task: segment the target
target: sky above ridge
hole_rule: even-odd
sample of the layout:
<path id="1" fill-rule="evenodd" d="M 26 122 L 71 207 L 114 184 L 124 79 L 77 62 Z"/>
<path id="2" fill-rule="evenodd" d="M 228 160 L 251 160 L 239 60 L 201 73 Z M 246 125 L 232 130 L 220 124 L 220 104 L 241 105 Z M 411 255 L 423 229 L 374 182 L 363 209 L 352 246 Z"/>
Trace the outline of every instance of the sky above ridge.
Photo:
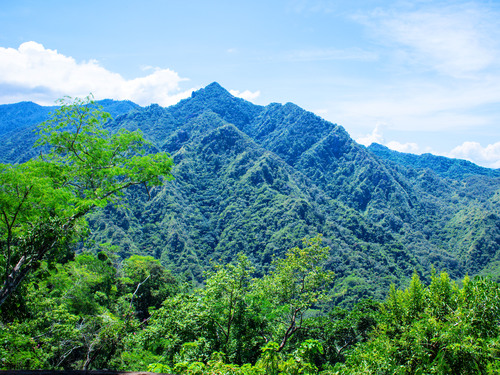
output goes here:
<path id="1" fill-rule="evenodd" d="M 68 1 L 50 0 L 0 0 L 0 105 L 30 100 L 48 106 L 64 95 L 85 96 L 92 92 L 96 98 L 129 99 L 143 106 L 153 103 L 169 106 L 215 80 L 235 95 L 259 104 L 292 102 L 332 122 L 342 125 L 356 141 L 365 145 L 376 142 L 402 152 L 431 153 L 470 160 L 484 166 L 500 169 L 500 1 L 457 1 L 325 0 L 255 1 L 105 0 Z"/>

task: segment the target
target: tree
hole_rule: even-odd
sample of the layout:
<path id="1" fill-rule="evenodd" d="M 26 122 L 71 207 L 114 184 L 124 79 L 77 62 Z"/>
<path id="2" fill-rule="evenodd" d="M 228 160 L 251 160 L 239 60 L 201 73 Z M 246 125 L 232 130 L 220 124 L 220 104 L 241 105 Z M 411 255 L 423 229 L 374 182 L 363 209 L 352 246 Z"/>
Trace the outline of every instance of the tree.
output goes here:
<path id="1" fill-rule="evenodd" d="M 151 147 L 139 131 L 131 132 L 121 129 L 116 134 L 107 131 L 102 127 L 111 117 L 88 96 L 84 99 L 62 99 L 60 108 L 47 121 L 40 125 L 39 138 L 36 145 L 41 148 L 40 156 L 25 163 L 16 165 L 0 164 L 0 252 L 2 256 L 0 262 L 0 307 L 26 276 L 39 265 L 42 260 L 55 260 L 68 248 L 68 244 L 80 235 L 85 225 L 85 214 L 96 207 L 103 207 L 110 203 L 116 204 L 123 190 L 128 187 L 142 184 L 146 187 L 162 184 L 163 178 L 171 179 L 172 160 L 167 153 L 151 153 Z"/>
<path id="2" fill-rule="evenodd" d="M 164 300 L 177 292 L 178 287 L 177 282 L 170 272 L 161 265 L 160 261 L 150 256 L 133 255 L 123 262 L 123 266 L 121 270 L 122 275 L 120 281 L 122 292 L 126 293 L 127 297 L 130 296 L 130 306 L 134 306 L 138 318 L 142 321 L 150 316 L 149 309 L 155 309 L 159 308 Z"/>
<path id="3" fill-rule="evenodd" d="M 438 275 L 433 273 L 430 286 L 425 287 L 415 273 L 409 287 L 403 291 L 391 288 L 388 299 L 382 304 L 380 322 L 372 333 L 370 339 L 355 348 L 348 356 L 345 364 L 337 364 L 336 368 L 340 374 L 484 374 L 498 373 L 500 353 L 500 289 L 497 283 L 478 277 L 472 280 L 467 276 L 463 279 L 461 288 L 444 272 Z"/>
<path id="4" fill-rule="evenodd" d="M 324 261 L 329 252 L 329 247 L 321 247 L 321 236 L 310 239 L 304 239 L 304 247 L 297 247 L 288 251 L 285 258 L 273 262 L 274 270 L 261 278 L 253 278 L 254 268 L 247 257 L 240 255 L 234 262 L 224 265 L 217 265 L 213 271 L 207 273 L 206 286 L 191 293 L 179 293 L 166 299 L 158 310 L 153 311 L 146 327 L 132 339 L 130 351 L 137 352 L 146 351 L 161 357 L 160 361 L 165 365 L 173 366 L 178 363 L 197 365 L 201 362 L 209 364 L 211 354 L 223 353 L 224 358 L 234 364 L 242 365 L 256 362 L 263 351 L 264 367 L 278 358 L 285 358 L 285 352 L 292 352 L 299 362 L 310 356 L 310 350 L 315 351 L 316 345 L 309 340 L 303 345 L 297 344 L 295 353 L 289 343 L 292 336 L 303 327 L 307 312 L 328 298 L 327 294 L 333 278 L 333 272 L 324 271 Z M 186 366 L 181 373 L 189 373 Z M 261 373 L 269 373 L 267 369 Z"/>
<path id="5" fill-rule="evenodd" d="M 204 313 L 215 334 L 215 350 L 224 352 L 232 362 L 240 364 L 255 361 L 258 349 L 262 342 L 258 335 L 263 320 L 259 313 L 259 307 L 254 305 L 259 302 L 251 298 L 251 291 L 253 284 L 252 276 L 254 268 L 246 256 L 239 254 L 237 261 L 223 266 L 217 264 L 214 271 L 206 273 L 207 277 L 205 288 L 200 291 L 204 302 Z"/>
<path id="6" fill-rule="evenodd" d="M 261 345 L 263 340 L 259 338 L 259 323 L 261 317 L 255 309 L 250 298 L 253 268 L 249 260 L 244 256 L 239 254 L 237 261 L 224 265 L 215 265 L 214 270 L 207 272 L 207 279 L 205 287 L 196 290 L 192 293 L 180 293 L 165 299 L 162 307 L 153 312 L 147 326 L 140 334 L 135 341 L 144 343 L 144 347 L 158 355 L 163 355 L 166 360 L 173 361 L 173 354 L 181 352 L 186 344 L 196 346 L 197 360 L 208 360 L 212 352 L 223 352 L 231 362 L 240 364 L 248 362 L 255 362 L 259 354 Z"/>
<path id="7" fill-rule="evenodd" d="M 296 247 L 289 250 L 284 258 L 273 261 L 274 270 L 260 280 L 257 289 L 269 321 L 271 330 L 263 334 L 266 342 L 278 339 L 280 340 L 278 351 L 282 350 L 295 332 L 302 328 L 306 311 L 312 307 L 328 299 L 328 290 L 333 281 L 333 272 L 324 270 L 324 263 L 329 253 L 329 248 L 321 246 L 321 234 L 313 238 L 303 240 L 303 247 Z"/>
<path id="8" fill-rule="evenodd" d="M 138 330 L 139 322 L 123 312 L 118 287 L 119 280 L 116 276 L 117 271 L 110 260 L 102 253 L 97 256 L 90 253 L 81 253 L 72 261 L 57 264 L 49 269 L 47 262 L 43 262 L 39 269 L 34 272 L 36 276 L 23 283 L 23 297 L 26 304 L 27 315 L 10 320 L 4 319 L 0 324 L 0 369 L 71 369 L 83 369 L 109 367 L 112 359 L 119 357 L 123 347 L 123 340 L 130 331 Z"/>

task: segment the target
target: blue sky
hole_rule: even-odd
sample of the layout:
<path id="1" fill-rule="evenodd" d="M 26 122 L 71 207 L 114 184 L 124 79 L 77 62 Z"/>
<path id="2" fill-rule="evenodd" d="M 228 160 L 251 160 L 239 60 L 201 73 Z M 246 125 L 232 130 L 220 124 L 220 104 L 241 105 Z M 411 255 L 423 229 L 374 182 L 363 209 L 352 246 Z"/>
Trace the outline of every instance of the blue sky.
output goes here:
<path id="1" fill-rule="evenodd" d="M 258 104 L 294 102 L 300 106 L 344 127 L 360 143 L 378 142 L 400 151 L 416 153 L 428 152 L 467 159 L 484 166 L 500 169 L 500 1 L 337 1 L 319 0 L 261 1 L 101 0 L 72 1 L 46 0 L 0 0 L 0 104 L 30 100 L 42 104 L 50 104 L 63 95 L 84 96 L 91 92 L 98 98 L 129 99 L 141 105 L 153 103 L 168 106 L 187 96 L 193 91 L 216 81 L 234 94 Z"/>

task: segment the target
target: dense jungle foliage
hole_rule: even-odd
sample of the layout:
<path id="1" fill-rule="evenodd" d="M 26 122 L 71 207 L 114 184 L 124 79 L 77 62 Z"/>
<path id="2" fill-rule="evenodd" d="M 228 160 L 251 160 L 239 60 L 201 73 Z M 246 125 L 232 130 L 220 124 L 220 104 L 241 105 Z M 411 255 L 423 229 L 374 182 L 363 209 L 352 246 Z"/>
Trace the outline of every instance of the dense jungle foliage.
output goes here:
<path id="1" fill-rule="evenodd" d="M 101 105 L 118 116 L 113 121 L 99 115 L 85 134 L 82 148 L 68 153 L 73 128 L 70 117 L 62 128 L 51 122 L 46 133 L 33 133 L 33 121 L 44 116 L 46 108 L 26 103 L 0 107 L 1 132 L 2 194 L 5 227 L 2 236 L 2 283 L 30 258 L 34 266 L 22 278 L 17 290 L 1 301 L 0 365 L 4 368 L 101 368 L 197 374 L 234 373 L 250 374 L 305 373 L 497 373 L 499 356 L 500 172 L 445 158 L 400 154 L 375 144 L 367 149 L 355 143 L 343 129 L 289 103 L 261 107 L 234 97 L 215 82 L 174 106 L 141 108 L 129 102 L 102 101 Z M 32 182 L 41 189 L 16 190 L 20 205 L 12 204 L 9 188 Z M 57 256 L 31 257 L 47 243 L 54 244 Z M 25 122 L 10 118 L 26 108 L 30 111 Z M 159 175 L 175 176 L 174 180 L 161 185 Z M 49 145 L 64 145 L 56 158 Z M 127 186 L 126 192 L 117 201 L 114 194 Z M 157 187 L 146 188 L 141 184 L 148 181 Z M 64 129 L 67 138 L 57 136 Z M 20 219 L 24 225 L 10 225 Z"/>
<path id="2" fill-rule="evenodd" d="M 206 287 L 194 289 L 165 269 L 159 261 L 149 256 L 134 255 L 124 260 L 101 252 L 97 255 L 83 253 L 70 260 L 50 266 L 45 262 L 8 304 L 3 305 L 0 335 L 0 368 L 5 369 L 116 369 L 126 371 L 151 371 L 181 374 L 442 374 L 496 374 L 500 369 L 500 292 L 498 284 L 483 278 L 466 278 L 456 284 L 446 273 L 432 274 L 430 286 L 423 284 L 415 273 L 406 290 L 391 288 L 384 302 L 362 300 L 349 309 L 327 307 L 332 276 L 323 266 L 328 249 L 321 246 L 321 237 L 316 237 L 287 252 L 285 258 L 276 259 L 270 272 L 257 279 L 250 261 L 241 254 L 235 262 L 224 265 L 216 264 L 206 275 Z"/>

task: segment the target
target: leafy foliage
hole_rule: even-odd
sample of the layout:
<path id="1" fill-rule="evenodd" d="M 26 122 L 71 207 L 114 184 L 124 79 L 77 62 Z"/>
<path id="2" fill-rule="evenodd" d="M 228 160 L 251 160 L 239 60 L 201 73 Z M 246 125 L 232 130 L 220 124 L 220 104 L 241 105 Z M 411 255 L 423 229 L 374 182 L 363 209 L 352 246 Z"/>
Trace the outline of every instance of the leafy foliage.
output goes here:
<path id="1" fill-rule="evenodd" d="M 110 203 L 116 203 L 123 189 L 135 185 L 155 186 L 162 183 L 162 176 L 171 177 L 172 159 L 165 153 L 145 154 L 145 143 L 140 132 L 121 131 L 112 135 L 101 127 L 108 120 L 109 114 L 101 110 L 88 98 L 69 103 L 63 102 L 51 119 L 41 125 L 38 146 L 48 148 L 48 153 L 19 165 L 0 165 L 0 250 L 3 256 L 0 262 L 0 306 L 31 270 L 36 268 L 45 258 L 57 259 L 61 249 L 66 249 L 68 242 L 73 239 L 85 222 L 83 216 L 95 207 L 103 207 Z"/>
<path id="2" fill-rule="evenodd" d="M 232 363 L 242 364 L 255 362 L 262 346 L 274 340 L 278 340 L 277 351 L 285 350 L 287 342 L 294 334 L 302 329 L 306 311 L 316 306 L 325 298 L 333 275 L 322 268 L 329 248 L 320 247 L 320 236 L 304 242 L 303 247 L 291 249 L 283 259 L 278 259 L 273 263 L 274 269 L 267 275 L 260 279 L 252 279 L 253 267 L 245 256 L 241 255 L 236 263 L 216 267 L 214 271 L 208 273 L 205 287 L 195 291 L 194 295 L 188 294 L 180 294 L 165 300 L 162 307 L 153 313 L 147 328 L 137 340 L 143 344 L 142 349 L 151 350 L 156 354 L 164 356 L 167 361 L 175 361 L 174 353 L 181 350 L 186 343 L 195 343 L 190 359 L 205 362 L 209 359 L 212 352 L 222 351 Z"/>
<path id="3" fill-rule="evenodd" d="M 351 310 L 335 309 L 326 314 L 305 314 L 300 328 L 280 347 L 281 340 L 266 342 L 264 338 L 283 331 L 290 324 L 282 318 L 289 315 L 289 300 L 271 300 L 262 295 L 262 283 L 270 277 L 276 280 L 272 287 L 282 290 L 278 294 L 291 290 L 286 278 L 276 276 L 298 263 L 304 264 L 316 250 L 320 255 L 319 237 L 307 242 L 300 250 L 292 249 L 287 257 L 275 262 L 276 268 L 262 278 L 251 278 L 252 268 L 247 259 L 241 256 L 238 262 L 224 266 L 217 266 L 207 277 L 207 287 L 188 292 L 171 283 L 172 294 L 144 321 L 141 316 L 141 306 L 133 304 L 132 296 L 121 286 L 127 275 L 169 275 L 167 271 L 149 258 L 135 256 L 126 260 L 128 271 L 103 253 L 98 256 L 86 253 L 52 269 L 45 262 L 25 286 L 24 296 L 26 315 L 8 318 L 4 314 L 0 323 L 0 368 L 5 369 L 78 369 L 110 368 L 120 370 L 150 371 L 195 374 L 315 374 L 400 373 L 405 374 L 434 373 L 441 374 L 496 373 L 499 356 L 500 290 L 497 284 L 488 279 L 466 277 L 460 284 L 452 281 L 446 273 L 433 274 L 430 286 L 425 286 L 415 273 L 408 288 L 404 290 L 391 289 L 385 302 L 380 304 L 367 301 L 360 302 Z M 317 270 L 318 264 L 310 263 L 306 275 L 322 273 L 321 277 L 330 278 L 329 272 Z M 312 294 L 303 291 L 300 299 L 306 304 Z"/>
<path id="4" fill-rule="evenodd" d="M 466 277 L 461 288 L 444 273 L 433 275 L 431 284 L 426 288 L 415 273 L 409 287 L 402 292 L 392 288 L 387 301 L 383 304 L 381 320 L 370 340 L 356 348 L 348 357 L 346 364 L 338 367 L 340 373 L 357 374 L 388 373 L 415 374 L 420 373 L 453 374 L 496 373 L 499 356 L 500 290 L 497 284 L 486 279 L 478 278 L 472 280 Z"/>
<path id="5" fill-rule="evenodd" d="M 282 351 L 287 342 L 295 332 L 303 328 L 303 323 L 306 312 L 312 307 L 328 301 L 328 287 L 333 283 L 333 272 L 324 271 L 322 263 L 328 255 L 328 248 L 321 246 L 321 236 L 317 237 L 308 241 L 304 241 L 303 248 L 296 247 L 286 252 L 286 258 L 273 261 L 274 269 L 262 279 L 258 288 L 261 301 L 267 320 L 275 320 L 281 324 L 274 323 L 266 341 L 279 339 L 278 351 Z"/>

